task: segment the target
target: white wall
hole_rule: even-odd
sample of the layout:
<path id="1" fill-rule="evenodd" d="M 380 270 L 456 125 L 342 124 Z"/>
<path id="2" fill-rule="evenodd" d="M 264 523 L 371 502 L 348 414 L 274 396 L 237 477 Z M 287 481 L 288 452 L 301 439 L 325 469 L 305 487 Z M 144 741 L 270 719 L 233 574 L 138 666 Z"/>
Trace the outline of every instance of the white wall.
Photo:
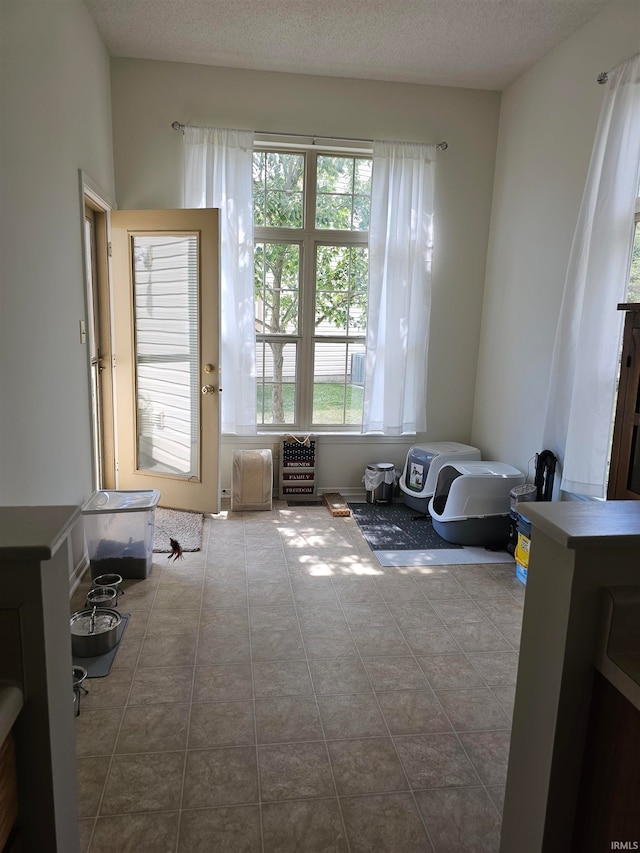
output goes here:
<path id="1" fill-rule="evenodd" d="M 0 402 L 0 504 L 78 504 L 91 492 L 90 410 L 86 346 L 80 344 L 79 322 L 85 315 L 78 171 L 81 167 L 106 194 L 114 195 L 108 54 L 82 2 L 19 0 L 1 0 L 1 122 L 0 175 L 1 219 Z"/>
<path id="2" fill-rule="evenodd" d="M 472 437 L 472 443 L 482 447 L 492 458 L 509 462 L 526 472 L 532 455 L 544 449 L 541 444 L 551 358 L 567 263 L 604 90 L 595 82 L 598 74 L 611 68 L 640 50 L 640 3 L 636 0 L 614 0 L 595 18 L 560 45 L 503 93 L 500 123 Z"/>
<path id="3" fill-rule="evenodd" d="M 130 59 L 112 59 L 112 100 L 117 204 L 122 208 L 180 207 L 182 203 L 182 137 L 171 129 L 172 122 L 337 136 L 435 142 L 446 139 L 450 148 L 438 158 L 431 339 L 429 348 L 427 434 L 419 439 L 469 441 L 470 437 L 500 95 L 493 92 L 239 70 Z M 331 455 L 323 455 L 320 471 L 321 488 L 358 488 L 366 464 L 373 461 L 403 462 L 410 442 L 369 444 L 352 437 L 341 443 L 333 438 Z M 229 447 L 225 444 L 222 463 L 223 486 L 229 486 Z"/>

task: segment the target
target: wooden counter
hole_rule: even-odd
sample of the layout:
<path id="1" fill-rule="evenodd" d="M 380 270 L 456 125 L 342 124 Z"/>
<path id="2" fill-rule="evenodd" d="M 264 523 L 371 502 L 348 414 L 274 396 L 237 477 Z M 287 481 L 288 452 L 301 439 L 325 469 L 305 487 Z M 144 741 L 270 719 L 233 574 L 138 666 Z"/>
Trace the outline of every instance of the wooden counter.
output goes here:
<path id="1" fill-rule="evenodd" d="M 510 853 L 566 853 L 572 849 L 572 839 L 602 615 L 604 587 L 640 584 L 640 502 L 587 502 L 527 503 L 526 517 L 532 522 L 531 544 L 500 852 Z"/>
<path id="2" fill-rule="evenodd" d="M 79 853 L 77 813 L 71 646 L 69 623 L 69 578 L 72 565 L 70 534 L 79 517 L 79 508 L 72 506 L 0 507 L 0 678 L 19 684 L 25 703 L 14 727 L 18 788 L 18 822 L 28 850 L 45 853 Z"/>

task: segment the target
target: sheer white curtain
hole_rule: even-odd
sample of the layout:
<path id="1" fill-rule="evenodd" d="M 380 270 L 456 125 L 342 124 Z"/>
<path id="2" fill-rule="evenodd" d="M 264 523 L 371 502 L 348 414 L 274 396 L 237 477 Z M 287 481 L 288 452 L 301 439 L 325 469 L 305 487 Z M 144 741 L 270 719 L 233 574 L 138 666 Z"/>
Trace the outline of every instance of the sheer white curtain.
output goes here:
<path id="1" fill-rule="evenodd" d="M 616 388 L 623 315 L 615 308 L 625 299 L 633 237 L 633 223 L 640 168 L 640 57 L 640 53 L 609 73 L 588 174 L 569 260 L 553 355 L 543 443 L 557 455 L 562 467 L 561 489 L 568 492 L 602 498 L 606 497 L 606 480 Z"/>
<path id="2" fill-rule="evenodd" d="M 221 428 L 224 433 L 251 434 L 256 432 L 255 327 L 253 260 L 253 195 L 252 176 L 253 132 L 186 126 L 184 133 L 185 206 L 189 208 L 208 207 L 220 208 L 221 316 L 221 382 L 224 392 L 221 396 Z"/>
<path id="3" fill-rule="evenodd" d="M 369 239 L 369 300 L 367 332 L 366 376 L 363 415 L 363 432 L 380 431 L 387 436 L 424 431 L 426 424 L 426 394 L 427 348 L 430 314 L 434 181 L 436 146 L 405 143 L 375 142 L 373 150 L 372 194 Z"/>

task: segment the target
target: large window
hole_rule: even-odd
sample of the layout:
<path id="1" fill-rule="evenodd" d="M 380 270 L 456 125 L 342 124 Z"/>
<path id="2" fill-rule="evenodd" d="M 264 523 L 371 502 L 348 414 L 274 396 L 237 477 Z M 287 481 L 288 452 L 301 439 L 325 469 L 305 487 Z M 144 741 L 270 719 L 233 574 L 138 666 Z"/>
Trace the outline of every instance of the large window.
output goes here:
<path id="1" fill-rule="evenodd" d="M 368 276 L 368 238 L 372 157 L 307 150 L 265 150 L 254 151 L 254 216 L 258 426 L 279 427 L 356 429 L 361 424 L 363 395 Z"/>

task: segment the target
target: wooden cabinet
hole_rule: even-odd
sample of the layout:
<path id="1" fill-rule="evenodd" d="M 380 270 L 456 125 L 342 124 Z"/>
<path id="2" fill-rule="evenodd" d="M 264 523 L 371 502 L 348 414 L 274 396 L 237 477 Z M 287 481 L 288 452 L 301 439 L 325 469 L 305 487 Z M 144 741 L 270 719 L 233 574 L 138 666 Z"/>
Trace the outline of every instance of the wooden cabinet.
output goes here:
<path id="1" fill-rule="evenodd" d="M 615 418 L 607 499 L 614 500 L 640 499 L 640 304 L 620 304 L 617 309 L 626 311 L 617 402 Z"/>
<path id="2" fill-rule="evenodd" d="M 0 748 L 0 849 L 3 850 L 16 822 L 18 815 L 18 804 L 15 750 L 13 737 L 11 731 Z"/>
<path id="3" fill-rule="evenodd" d="M 638 807 L 640 796 L 640 768 L 638 760 L 640 753 L 640 712 L 600 673 L 596 672 L 584 756 L 572 849 L 573 853 L 596 853 L 616 849 L 615 842 L 640 843 L 640 814 Z M 631 845 L 625 849 L 635 849 Z"/>

